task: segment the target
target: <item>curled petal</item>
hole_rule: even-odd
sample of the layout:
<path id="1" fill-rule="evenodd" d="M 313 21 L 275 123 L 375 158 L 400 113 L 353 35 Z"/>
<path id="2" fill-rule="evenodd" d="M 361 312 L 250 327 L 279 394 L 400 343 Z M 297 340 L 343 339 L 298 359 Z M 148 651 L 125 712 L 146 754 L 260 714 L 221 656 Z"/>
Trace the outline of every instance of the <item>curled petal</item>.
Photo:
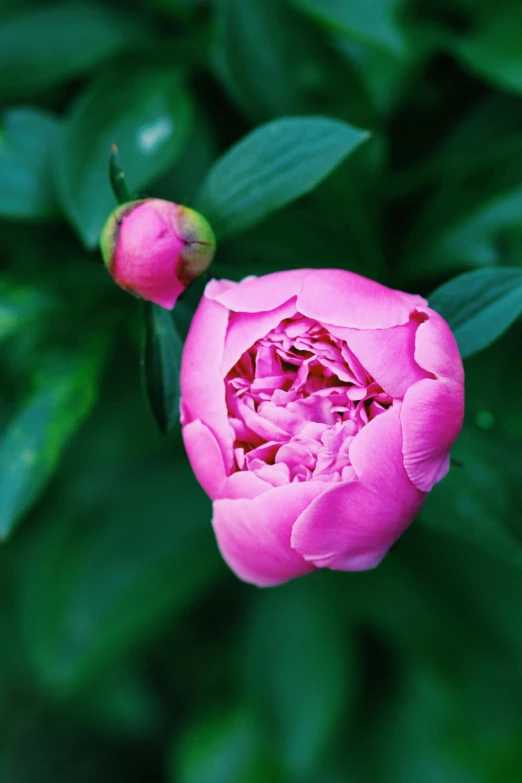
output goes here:
<path id="1" fill-rule="evenodd" d="M 360 482 L 369 488 L 380 492 L 387 497 L 392 497 L 399 502 L 403 500 L 407 502 L 411 494 L 416 494 L 403 466 L 401 423 L 395 409 L 391 408 L 371 421 L 357 433 L 350 445 L 350 460 Z"/>
<path id="2" fill-rule="evenodd" d="M 420 328 L 418 323 L 411 319 L 407 323 L 387 329 L 352 329 L 332 327 L 331 331 L 335 335 L 345 340 L 360 362 L 382 388 L 391 396 L 395 398 L 402 398 L 409 387 L 421 379 L 429 377 L 429 373 L 418 364 L 415 358 L 416 332 Z"/>
<path id="3" fill-rule="evenodd" d="M 423 368 L 441 378 L 450 379 L 460 384 L 464 383 L 464 374 L 462 361 L 456 341 L 450 327 L 440 315 L 429 308 L 421 308 L 419 311 L 428 315 L 428 319 L 420 324 L 416 334 L 415 345 L 415 360 Z"/>
<path id="4" fill-rule="evenodd" d="M 214 502 L 213 524 L 218 544 L 224 559 L 233 571 L 243 580 L 259 586 L 269 586 L 278 584 L 314 570 L 313 564 L 308 563 L 290 545 L 292 527 L 296 519 L 329 484 L 318 482 L 294 483 L 274 488 L 253 499 L 222 499 Z"/>
<path id="5" fill-rule="evenodd" d="M 309 562 L 319 568 L 324 567 L 338 570 L 357 571 L 376 567 L 392 545 L 413 520 L 422 503 L 423 496 L 418 492 L 418 503 L 413 507 L 399 507 L 388 503 L 385 497 L 377 494 L 359 482 L 334 485 L 318 499 L 298 518 L 292 533 L 292 546 Z"/>
<path id="6" fill-rule="evenodd" d="M 212 432 L 199 419 L 185 425 L 182 432 L 184 442 L 188 457 L 198 481 L 204 490 L 212 500 L 224 497 L 233 498 L 240 497 L 249 498 L 254 497 L 266 491 L 272 486 L 250 471 L 237 472 L 228 477 L 226 473 L 221 450 Z"/>
<path id="7" fill-rule="evenodd" d="M 405 395 L 400 414 L 403 433 L 403 447 L 404 463 L 408 476 L 416 487 L 423 492 L 429 492 L 433 486 L 445 476 L 449 468 L 449 451 L 462 426 L 464 407 L 464 396 L 462 384 L 451 380 L 437 380 L 425 379 L 411 387 Z"/>
<path id="8" fill-rule="evenodd" d="M 229 314 L 227 310 L 215 301 L 203 297 L 193 319 L 185 344 L 182 359 L 180 379 L 182 400 L 181 409 L 183 425 L 198 418 L 212 431 L 220 447 L 227 473 L 231 470 L 233 463 L 233 447 L 234 433 L 229 423 L 225 397 L 225 387 L 220 372 Z"/>
<path id="9" fill-rule="evenodd" d="M 283 320 L 296 314 L 295 302 L 291 300 L 274 309 L 260 313 L 235 313 L 231 314 L 226 335 L 226 341 L 221 369 L 221 373 L 223 377 L 228 373 L 246 351 L 259 339 L 263 337 Z"/>
<path id="10" fill-rule="evenodd" d="M 417 307 L 427 304 L 422 297 L 387 288 L 380 284 L 351 272 L 337 269 L 329 270 L 313 270 L 305 279 L 298 295 L 297 306 L 300 313 L 325 324 L 362 329 L 383 329 L 406 323 L 412 310 Z"/>
<path id="11" fill-rule="evenodd" d="M 310 269 L 302 269 L 279 272 L 257 278 L 248 278 L 230 289 L 216 293 L 206 293 L 206 297 L 211 296 L 217 302 L 232 311 L 246 313 L 255 313 L 275 309 L 297 295 L 304 281 L 310 273 Z"/>
<path id="12" fill-rule="evenodd" d="M 292 532 L 292 546 L 308 561 L 319 567 L 327 567 L 342 570 L 363 570 L 377 565 L 393 543 L 413 520 L 426 497 L 412 485 L 403 467 L 401 445 L 401 425 L 395 413 L 391 409 L 370 422 L 354 439 L 350 448 L 350 455 L 358 480 L 333 486 L 313 502 L 297 520 Z"/>
<path id="13" fill-rule="evenodd" d="M 206 285 L 204 294 L 207 299 L 216 299 L 218 295 L 230 289 L 232 289 L 239 285 L 239 283 L 225 279 L 219 279 L 212 278 Z"/>

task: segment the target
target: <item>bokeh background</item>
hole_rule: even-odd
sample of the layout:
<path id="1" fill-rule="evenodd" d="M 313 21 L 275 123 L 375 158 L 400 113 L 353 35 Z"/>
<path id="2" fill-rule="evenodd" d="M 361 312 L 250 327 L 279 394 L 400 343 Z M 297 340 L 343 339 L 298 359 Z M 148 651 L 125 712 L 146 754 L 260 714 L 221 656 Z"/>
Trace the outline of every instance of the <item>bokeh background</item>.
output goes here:
<path id="1" fill-rule="evenodd" d="M 515 324 L 496 344 L 467 361 L 467 415 L 450 474 L 433 492 L 419 518 L 375 571 L 360 574 L 318 573 L 279 588 L 260 590 L 237 581 L 220 559 L 210 524 L 210 505 L 190 472 L 178 429 L 163 438 L 149 410 L 140 380 L 141 304 L 116 288 L 101 264 L 97 244 L 100 228 L 115 203 L 106 179 L 109 146 L 117 141 L 130 186 L 137 192 L 190 204 L 212 161 L 257 125 L 280 116 L 319 113 L 372 131 L 371 137 L 313 192 L 219 247 L 212 273 L 235 278 L 291 267 L 340 266 L 424 295 L 459 272 L 483 266 L 522 266 L 522 7 L 518 0 L 147 0 L 1 1 L 0 23 L 0 564 L 0 780 L 4 783 L 428 783 L 509 783 L 522 779 L 522 389 L 521 328 Z M 187 319 L 187 302 L 176 308 L 175 318 Z"/>

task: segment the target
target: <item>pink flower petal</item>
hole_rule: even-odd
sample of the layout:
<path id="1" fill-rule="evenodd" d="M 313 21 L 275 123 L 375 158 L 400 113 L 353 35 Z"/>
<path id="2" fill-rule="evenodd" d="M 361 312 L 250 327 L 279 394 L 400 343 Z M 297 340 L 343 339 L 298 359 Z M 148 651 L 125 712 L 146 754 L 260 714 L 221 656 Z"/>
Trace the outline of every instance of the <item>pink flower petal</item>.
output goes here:
<path id="1" fill-rule="evenodd" d="M 373 281 L 344 270 L 331 269 L 329 270 L 314 270 L 305 278 L 297 299 L 297 306 L 300 313 L 325 324 L 363 329 L 383 329 L 399 325 L 407 322 L 411 311 L 416 307 L 425 305 L 426 301 L 422 297 L 390 289 Z"/>
<path id="2" fill-rule="evenodd" d="M 226 476 L 223 456 L 215 437 L 208 428 L 197 419 L 183 426 L 182 432 L 185 448 L 193 470 L 198 481 L 208 495 L 213 499 L 221 497 Z"/>
<path id="3" fill-rule="evenodd" d="M 403 444 L 404 464 L 409 477 L 415 486 L 424 493 L 430 491 L 433 485 L 445 476 L 449 468 L 449 451 L 462 426 L 464 407 L 464 392 L 462 384 L 451 380 L 435 380 L 425 379 L 411 387 L 405 395 L 400 415 L 403 433 Z"/>
<path id="4" fill-rule="evenodd" d="M 178 278 L 183 239 L 176 233 L 178 208 L 172 203 L 157 199 L 149 199 L 139 204 L 124 216 L 120 229 L 120 237 L 116 247 L 114 263 L 111 273 L 115 281 L 125 289 L 133 291 L 145 299 L 170 310 L 186 287 Z"/>
<path id="5" fill-rule="evenodd" d="M 205 293 L 230 310 L 235 312 L 254 313 L 275 309 L 297 295 L 303 282 L 310 273 L 310 269 L 302 269 L 279 272 L 256 278 L 248 278 L 234 287 L 216 294 Z"/>
<path id="6" fill-rule="evenodd" d="M 464 372 L 458 346 L 449 326 L 439 314 L 429 308 L 422 308 L 421 311 L 429 316 L 428 320 L 420 324 L 416 336 L 415 360 L 423 368 L 441 378 L 447 378 L 463 385 L 464 379 Z"/>
<path id="7" fill-rule="evenodd" d="M 180 378 L 182 424 L 198 419 L 208 426 L 215 436 L 222 452 L 226 470 L 229 473 L 233 465 L 233 447 L 234 433 L 229 423 L 225 397 L 225 385 L 220 373 L 226 331 L 228 323 L 228 311 L 216 302 L 203 297 L 193 318 L 183 351 Z"/>
<path id="8" fill-rule="evenodd" d="M 254 499 L 218 500 L 214 502 L 213 526 L 223 558 L 239 578 L 259 586 L 276 585 L 314 570 L 314 566 L 303 559 L 289 544 L 293 523 L 313 500 L 319 496 L 328 485 L 321 482 L 289 484 L 275 488 Z"/>
<path id="9" fill-rule="evenodd" d="M 415 352 L 416 332 L 420 327 L 418 323 L 411 319 L 407 323 L 387 329 L 375 329 L 369 330 L 332 328 L 332 333 L 347 342 L 350 348 L 365 368 L 377 382 L 391 397 L 402 398 L 409 387 L 421 379 L 429 377 L 429 373 L 418 364 L 415 359 Z"/>
<path id="10" fill-rule="evenodd" d="M 218 280 L 213 278 L 206 285 L 204 294 L 207 299 L 216 299 L 221 294 L 230 289 L 237 287 L 239 283 L 225 279 Z"/>
<path id="11" fill-rule="evenodd" d="M 339 570 L 356 571 L 375 567 L 404 530 L 413 520 L 422 503 L 422 496 L 418 492 L 419 504 L 413 508 L 404 508 L 388 503 L 385 497 L 377 494 L 359 482 L 353 481 L 348 483 L 335 484 L 310 505 L 298 519 L 292 531 L 292 547 L 303 556 L 305 560 L 319 568 L 326 567 Z"/>
<path id="12" fill-rule="evenodd" d="M 408 504 L 412 497 L 416 499 L 418 494 L 409 479 L 403 464 L 402 436 L 401 423 L 394 409 L 392 408 L 371 421 L 358 432 L 351 442 L 349 454 L 351 463 L 361 483 L 395 501 Z"/>
<path id="13" fill-rule="evenodd" d="M 334 486 L 312 503 L 296 522 L 292 534 L 292 546 L 307 560 L 319 567 L 328 567 L 343 570 L 361 570 L 374 567 L 414 518 L 423 502 L 425 496 L 412 485 L 403 467 L 401 425 L 395 413 L 391 410 L 373 420 L 355 436 L 350 446 L 350 459 L 359 480 Z"/>
<path id="14" fill-rule="evenodd" d="M 241 312 L 231 314 L 227 331 L 221 371 L 222 378 L 231 370 L 245 352 L 257 341 L 273 329 L 284 319 L 293 316 L 296 312 L 295 301 L 289 301 L 274 309 L 260 313 L 247 313 Z"/>
<path id="15" fill-rule="evenodd" d="M 204 490 L 212 500 L 223 497 L 234 498 L 238 497 L 249 498 L 254 497 L 266 491 L 272 486 L 250 471 L 236 472 L 227 478 L 221 451 L 213 434 L 201 421 L 196 420 L 184 426 L 182 432 L 184 442 L 188 457 L 197 479 Z"/>

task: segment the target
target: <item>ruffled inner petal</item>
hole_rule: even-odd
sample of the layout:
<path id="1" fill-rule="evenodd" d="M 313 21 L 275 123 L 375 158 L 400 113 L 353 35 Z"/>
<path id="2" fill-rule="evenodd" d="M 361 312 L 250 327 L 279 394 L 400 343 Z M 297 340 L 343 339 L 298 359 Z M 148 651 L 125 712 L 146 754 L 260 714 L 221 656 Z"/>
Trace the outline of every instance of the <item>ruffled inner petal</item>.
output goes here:
<path id="1" fill-rule="evenodd" d="M 313 319 L 290 311 L 292 302 L 278 308 L 279 320 L 262 313 L 258 316 L 261 323 L 254 327 L 250 322 L 251 314 L 236 315 L 238 327 L 244 323 L 257 338 L 226 373 L 225 382 L 229 420 L 235 434 L 234 453 L 234 470 L 252 472 L 273 486 L 309 481 L 340 482 L 357 480 L 350 458 L 350 446 L 357 433 L 371 421 L 402 401 L 393 397 L 371 374 L 342 335 L 331 334 L 330 328 Z M 233 344 L 233 348 L 225 347 L 225 357 L 237 353 L 238 337 L 232 319 L 228 334 Z M 263 335 L 261 325 L 271 326 Z M 412 362 L 414 346 L 412 341 Z"/>

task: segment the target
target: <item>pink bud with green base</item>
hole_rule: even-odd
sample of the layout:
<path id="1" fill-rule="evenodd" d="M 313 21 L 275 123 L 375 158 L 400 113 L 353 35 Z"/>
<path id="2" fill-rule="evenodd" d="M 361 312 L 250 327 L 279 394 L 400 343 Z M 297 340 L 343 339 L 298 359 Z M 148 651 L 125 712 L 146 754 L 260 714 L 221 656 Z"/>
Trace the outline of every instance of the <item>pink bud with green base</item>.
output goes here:
<path id="1" fill-rule="evenodd" d="M 215 239 L 212 229 L 204 218 L 192 209 L 160 199 L 145 199 L 122 204 L 110 216 L 101 234 L 101 249 L 105 265 L 116 283 L 125 291 L 171 310 L 182 292 L 209 267 L 215 251 Z"/>

